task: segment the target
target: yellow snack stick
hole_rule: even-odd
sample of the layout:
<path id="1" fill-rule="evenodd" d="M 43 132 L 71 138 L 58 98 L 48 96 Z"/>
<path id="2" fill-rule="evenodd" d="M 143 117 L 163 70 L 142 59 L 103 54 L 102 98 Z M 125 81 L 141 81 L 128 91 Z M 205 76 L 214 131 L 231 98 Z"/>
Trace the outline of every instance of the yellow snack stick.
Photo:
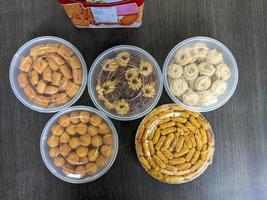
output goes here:
<path id="1" fill-rule="evenodd" d="M 176 144 L 175 151 L 178 152 L 182 149 L 184 142 L 184 137 L 182 136 L 181 135 L 178 139 L 177 143 Z"/>
<path id="2" fill-rule="evenodd" d="M 155 146 L 156 151 L 157 150 L 160 150 L 161 146 L 162 146 L 166 139 L 166 136 L 161 136 L 158 142 Z"/>
<path id="3" fill-rule="evenodd" d="M 182 156 L 188 153 L 189 151 L 190 150 L 186 147 L 184 148 L 178 152 L 174 153 L 174 157 L 177 158 Z"/>
<path id="4" fill-rule="evenodd" d="M 188 154 L 187 154 L 185 158 L 187 162 L 190 162 L 196 150 L 197 149 L 193 148 L 191 149 L 190 150 Z"/>
<path id="5" fill-rule="evenodd" d="M 145 157 L 141 156 L 139 159 L 140 161 L 147 170 L 150 170 L 151 168 L 151 167 L 149 163 Z"/>
<path id="6" fill-rule="evenodd" d="M 185 163 L 185 158 L 176 158 L 171 160 L 168 162 L 172 165 L 176 165 Z"/>
<path id="7" fill-rule="evenodd" d="M 163 145 L 165 148 L 168 148 L 173 140 L 175 136 L 172 132 L 171 134 L 168 135 Z"/>

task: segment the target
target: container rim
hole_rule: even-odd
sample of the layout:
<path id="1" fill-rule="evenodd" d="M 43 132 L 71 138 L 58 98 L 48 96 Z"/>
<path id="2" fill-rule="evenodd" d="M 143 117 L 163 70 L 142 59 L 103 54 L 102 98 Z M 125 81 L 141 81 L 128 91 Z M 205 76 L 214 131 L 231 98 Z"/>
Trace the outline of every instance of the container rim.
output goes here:
<path id="1" fill-rule="evenodd" d="M 161 96 L 163 88 L 163 79 L 162 75 L 161 70 L 156 60 L 146 51 L 138 47 L 131 45 L 119 45 L 110 48 L 101 53 L 94 61 L 89 71 L 88 78 L 88 92 L 94 104 L 98 109 L 102 111 L 108 116 L 111 118 L 122 121 L 129 121 L 134 120 L 140 118 L 144 116 L 148 113 L 155 107 L 159 100 Z M 140 53 L 145 55 L 153 64 L 157 72 L 157 73 L 159 80 L 159 86 L 158 91 L 155 98 L 151 104 L 152 105 L 149 105 L 147 109 L 140 113 L 134 114 L 136 115 L 122 117 L 111 113 L 112 112 L 109 112 L 100 105 L 93 93 L 94 89 L 91 83 L 93 73 L 97 66 L 97 65 L 102 58 L 107 54 L 115 50 L 118 50 L 122 48 L 137 51 Z"/>
<path id="2" fill-rule="evenodd" d="M 61 111 L 56 114 L 48 121 L 43 130 L 40 139 L 40 151 L 42 159 L 45 165 L 52 174 L 58 178 L 66 182 L 76 184 L 81 184 L 91 182 L 99 178 L 105 174 L 111 167 L 113 165 L 118 153 L 119 143 L 118 139 L 118 135 L 115 127 L 111 120 L 102 112 L 94 108 L 86 106 L 80 105 L 81 106 L 77 106 L 69 107 Z M 44 137 L 48 135 L 49 131 L 49 127 L 61 116 L 65 114 L 77 110 L 84 110 L 95 113 L 101 117 L 108 123 L 112 130 L 112 134 L 114 138 L 114 150 L 113 154 L 108 163 L 100 172 L 96 174 L 91 177 L 89 176 L 83 179 L 73 179 L 66 176 L 62 176 L 62 175 L 58 173 L 54 166 L 49 162 L 46 155 L 45 154 L 44 148 L 46 143 Z"/>
<path id="3" fill-rule="evenodd" d="M 67 41 L 61 38 L 53 36 L 42 36 L 33 39 L 23 44 L 18 50 L 13 57 L 10 65 L 9 74 L 9 79 L 12 90 L 19 101 L 27 107 L 35 111 L 42 113 L 54 113 L 59 111 L 74 104 L 81 96 L 83 93 L 85 89 L 87 80 L 87 66 L 85 61 L 81 53 L 80 52 L 74 45 Z M 19 94 L 19 90 L 23 90 L 21 88 L 17 88 L 15 85 L 15 81 L 17 81 L 13 79 L 13 74 L 16 67 L 15 64 L 16 61 L 22 57 L 20 56 L 25 49 L 26 48 L 33 44 L 37 43 L 38 42 L 46 42 L 47 40 L 51 40 L 54 42 L 58 42 L 62 44 L 66 45 L 74 51 L 74 52 L 78 57 L 82 65 L 83 73 L 83 82 L 79 91 L 75 97 L 73 98 L 67 103 L 58 107 L 52 108 L 43 108 L 30 102 L 29 100 L 26 100 Z"/>
<path id="4" fill-rule="evenodd" d="M 197 112 L 207 112 L 215 110 L 219 108 L 225 104 L 233 95 L 236 89 L 238 81 L 239 74 L 238 73 L 238 66 L 234 57 L 230 50 L 223 44 L 217 40 L 209 37 L 201 36 L 195 36 L 197 37 L 193 37 L 186 39 L 174 46 L 167 56 L 164 62 L 163 69 L 164 88 L 169 96 L 172 100 L 174 102 L 179 105 L 180 105 L 186 109 Z M 231 86 L 230 90 L 226 96 L 220 101 L 210 106 L 204 107 L 190 106 L 184 103 L 174 96 L 170 90 L 170 89 L 167 76 L 168 64 L 177 50 L 190 42 L 201 42 L 201 41 L 205 42 L 206 41 L 210 42 L 214 44 L 223 48 L 226 53 L 226 56 L 228 56 L 232 63 L 233 71 L 232 70 L 233 76 L 233 83 Z"/>

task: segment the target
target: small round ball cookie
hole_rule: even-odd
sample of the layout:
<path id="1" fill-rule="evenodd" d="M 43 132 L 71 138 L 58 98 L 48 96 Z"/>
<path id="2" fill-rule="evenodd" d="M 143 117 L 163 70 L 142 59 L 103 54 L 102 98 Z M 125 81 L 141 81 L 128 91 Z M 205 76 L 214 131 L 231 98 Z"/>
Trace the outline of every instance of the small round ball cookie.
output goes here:
<path id="1" fill-rule="evenodd" d="M 91 136 L 88 134 L 84 135 L 83 134 L 80 138 L 80 144 L 83 146 L 89 146 L 91 143 Z"/>
<path id="2" fill-rule="evenodd" d="M 113 149 L 112 146 L 108 145 L 103 145 L 101 148 L 101 154 L 108 158 L 108 156 L 109 158 L 111 154 Z"/>
<path id="3" fill-rule="evenodd" d="M 102 118 L 100 116 L 96 115 L 92 115 L 91 120 L 90 118 L 90 123 L 94 126 L 99 126 L 101 124 L 102 120 Z"/>
<path id="4" fill-rule="evenodd" d="M 92 141 L 91 142 L 94 147 L 98 147 L 102 145 L 103 144 L 102 137 L 100 135 L 96 135 L 92 137 Z"/>
<path id="5" fill-rule="evenodd" d="M 112 145 L 113 143 L 113 136 L 110 134 L 106 134 L 108 135 L 103 136 L 103 143 L 108 145 Z"/>
<path id="6" fill-rule="evenodd" d="M 71 165 L 66 163 L 62 168 L 63 173 L 68 176 L 69 175 L 74 173 L 74 167 Z"/>
<path id="7" fill-rule="evenodd" d="M 54 158 L 54 162 L 55 166 L 60 167 L 62 167 L 65 163 L 65 159 L 61 156 L 57 156 L 59 157 Z"/>
<path id="8" fill-rule="evenodd" d="M 80 111 L 80 121 L 84 123 L 88 123 L 90 120 L 90 113 L 86 111 L 82 111 L 81 113 Z"/>
<path id="9" fill-rule="evenodd" d="M 59 148 L 61 155 L 65 156 L 64 157 L 68 156 L 71 151 L 71 149 L 68 144 L 64 144 L 60 145 L 60 148 Z"/>
<path id="10" fill-rule="evenodd" d="M 82 147 L 81 145 L 80 147 L 76 149 L 76 154 L 81 158 L 85 157 L 86 155 L 87 157 L 88 152 L 88 148 L 86 147 Z"/>
<path id="11" fill-rule="evenodd" d="M 70 137 L 68 133 L 64 132 L 60 137 L 60 143 L 69 143 L 70 139 Z"/>
<path id="12" fill-rule="evenodd" d="M 66 132 L 70 135 L 75 135 L 76 133 L 76 125 L 75 125 L 71 123 L 71 124 L 68 125 L 66 129 Z"/>
<path id="13" fill-rule="evenodd" d="M 72 152 L 72 153 L 69 154 L 66 159 L 68 163 L 72 165 L 76 165 L 79 164 L 79 158 L 76 154 Z"/>
<path id="14" fill-rule="evenodd" d="M 89 161 L 87 157 L 82 157 L 84 158 L 80 158 L 79 163 L 82 164 L 87 164 Z"/>
<path id="15" fill-rule="evenodd" d="M 75 124 L 78 124 L 80 121 L 79 113 L 77 112 L 72 112 L 69 117 L 70 117 L 70 121 Z"/>
<path id="16" fill-rule="evenodd" d="M 59 136 L 64 132 L 64 128 L 58 124 L 56 124 L 52 126 L 51 130 L 53 135 Z"/>
<path id="17" fill-rule="evenodd" d="M 99 125 L 98 129 L 100 134 L 108 134 L 110 131 L 110 127 L 107 123 L 103 123 Z"/>
<path id="18" fill-rule="evenodd" d="M 78 178 L 81 178 L 85 176 L 86 174 L 87 169 L 86 171 L 85 166 L 85 165 L 81 165 L 77 166 L 75 170 L 75 174 L 79 174 L 81 176 Z"/>
<path id="19" fill-rule="evenodd" d="M 58 155 L 59 157 L 60 152 L 58 147 L 54 147 L 50 149 L 49 152 L 49 156 L 53 158 L 57 157 Z"/>
<path id="20" fill-rule="evenodd" d="M 70 118 L 66 115 L 64 115 L 60 117 L 59 120 L 59 124 L 63 127 L 67 127 L 70 123 Z"/>
<path id="21" fill-rule="evenodd" d="M 80 145 L 80 141 L 78 137 L 72 137 L 69 142 L 69 146 L 73 149 L 77 149 Z"/>
<path id="22" fill-rule="evenodd" d="M 98 168 L 96 164 L 92 162 L 88 162 L 90 163 L 86 164 L 85 168 L 87 173 L 90 175 L 95 174 L 96 173 Z"/>
<path id="23" fill-rule="evenodd" d="M 105 166 L 107 162 L 107 158 L 101 155 L 99 155 L 96 160 L 96 162 L 95 160 L 96 164 L 99 168 Z"/>
<path id="24" fill-rule="evenodd" d="M 53 147 L 55 147 L 59 145 L 59 137 L 54 135 L 52 135 L 48 138 L 47 142 L 48 146 L 52 148 Z"/>
<path id="25" fill-rule="evenodd" d="M 88 160 L 91 161 L 95 161 L 97 158 L 99 154 L 99 152 L 97 148 L 93 148 L 89 150 L 88 153 Z"/>
<path id="26" fill-rule="evenodd" d="M 78 123 L 80 124 L 76 125 L 76 132 L 81 135 L 82 135 L 86 134 L 88 129 L 87 125 L 83 123 Z"/>
<path id="27" fill-rule="evenodd" d="M 92 126 L 92 125 L 88 127 L 88 134 L 92 136 L 94 136 L 98 134 L 98 128 L 94 126 Z"/>

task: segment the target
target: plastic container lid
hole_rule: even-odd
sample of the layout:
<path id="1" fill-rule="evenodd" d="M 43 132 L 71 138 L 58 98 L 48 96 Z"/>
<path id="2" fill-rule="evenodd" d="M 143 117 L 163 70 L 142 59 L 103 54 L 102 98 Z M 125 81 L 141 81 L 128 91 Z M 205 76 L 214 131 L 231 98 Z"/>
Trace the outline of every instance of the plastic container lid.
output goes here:
<path id="1" fill-rule="evenodd" d="M 163 70 L 164 86 L 168 94 L 173 101 L 178 104 L 189 110 L 199 112 L 206 112 L 214 110 L 222 106 L 230 99 L 234 92 L 236 88 L 238 80 L 238 69 L 237 64 L 234 57 L 228 48 L 218 41 L 214 39 L 206 37 L 198 36 L 200 37 L 193 37 L 185 40 L 181 42 L 172 49 L 165 60 Z M 210 49 L 215 49 L 222 54 L 223 58 L 223 62 L 229 67 L 231 74 L 230 78 L 226 81 L 227 83 L 227 87 L 223 94 L 219 95 L 215 101 L 208 105 L 203 105 L 199 106 L 199 105 L 192 106 L 185 103 L 180 99 L 174 95 L 170 88 L 170 85 L 168 81 L 168 71 L 170 64 L 172 64 L 175 56 L 178 51 L 184 49 L 188 47 L 192 47 L 200 43 L 204 44 Z"/>
<path id="2" fill-rule="evenodd" d="M 140 118 L 152 110 L 159 100 L 162 93 L 163 83 L 161 72 L 159 66 L 153 57 L 144 50 L 134 46 L 124 45 L 116 46 L 105 51 L 96 58 L 90 69 L 88 80 L 88 91 L 91 98 L 96 106 L 111 118 L 123 121 L 128 121 Z"/>
<path id="3" fill-rule="evenodd" d="M 114 162 L 118 151 L 118 138 L 116 130 L 111 121 L 103 114 L 96 109 L 84 106 L 76 106 L 67 108 L 53 116 L 46 125 L 43 130 L 40 141 L 40 149 L 42 158 L 46 166 L 50 172 L 63 181 L 77 184 L 90 182 L 99 178 L 107 172 Z"/>
<path id="4" fill-rule="evenodd" d="M 75 103 L 82 94 L 86 86 L 87 72 L 86 64 L 82 55 L 72 44 L 58 37 L 46 36 L 33 39 L 26 43 L 17 51 L 12 60 L 9 73 L 10 83 L 13 91 L 18 99 L 27 107 L 39 112 L 48 113 L 56 112 Z"/>
<path id="5" fill-rule="evenodd" d="M 214 137 L 212 129 L 208 121 L 199 113 L 188 111 L 176 104 L 166 104 L 156 108 L 143 119 L 138 128 L 135 139 L 135 146 L 137 155 L 140 162 L 144 169 L 154 178 L 163 182 L 171 184 L 179 184 L 188 182 L 193 180 L 200 176 L 212 162 L 215 145 Z"/>

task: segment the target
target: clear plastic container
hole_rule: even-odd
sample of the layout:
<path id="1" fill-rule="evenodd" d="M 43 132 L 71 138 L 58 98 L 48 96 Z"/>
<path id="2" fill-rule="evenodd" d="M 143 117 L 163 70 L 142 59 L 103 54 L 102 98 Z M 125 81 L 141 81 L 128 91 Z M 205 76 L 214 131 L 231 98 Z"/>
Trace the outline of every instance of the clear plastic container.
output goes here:
<path id="1" fill-rule="evenodd" d="M 161 71 L 159 66 L 153 57 L 148 53 L 142 49 L 134 46 L 126 45 L 119 45 L 121 46 L 116 46 L 105 51 L 96 58 L 90 69 L 88 77 L 88 91 L 90 96 L 97 108 L 101 110 L 111 118 L 123 121 L 127 121 L 136 119 L 140 118 L 145 115 L 152 110 L 159 100 L 162 93 L 163 81 Z M 108 80 L 116 80 L 118 84 L 114 86 L 115 90 L 110 93 L 115 99 L 119 96 L 126 96 L 125 98 L 129 105 L 136 104 L 141 106 L 131 110 L 131 105 L 128 113 L 122 115 L 118 114 L 117 110 L 113 109 L 113 102 L 112 102 L 110 111 L 104 104 L 107 101 L 99 100 L 99 95 L 97 91 L 97 86 L 102 84 L 103 77 L 109 77 L 113 76 L 112 73 L 117 73 L 118 70 L 123 75 L 119 77 L 124 77 L 128 68 L 129 70 L 130 68 L 138 74 L 137 76 L 140 78 L 142 85 L 137 91 L 137 95 L 135 92 L 132 96 L 132 90 L 128 89 L 120 89 L 119 95 L 112 95 L 119 91 L 117 85 L 120 84 L 128 84 L 130 83 L 120 78 L 118 79 L 114 78 L 105 78 Z M 139 64 L 129 64 L 135 61 L 130 60 L 126 67 L 117 66 L 115 56 L 122 52 L 128 52 L 132 57 L 137 59 Z M 151 83 L 153 82 L 154 94 L 147 98 L 143 98 L 143 91 L 146 86 L 148 82 Z M 142 60 L 149 63 L 150 66 L 144 70 L 152 69 L 152 72 L 147 76 L 143 76 L 139 70 L 141 65 Z M 109 58 L 108 62 L 114 63 L 114 66 L 108 65 L 113 69 L 107 69 L 116 72 L 106 72 L 103 68 L 102 62 L 107 62 Z M 141 103 L 145 99 L 146 103 Z M 107 84 L 108 87 L 112 84 Z M 126 94 L 130 91 L 129 95 Z M 113 101 L 117 103 L 119 101 Z"/>
<path id="2" fill-rule="evenodd" d="M 170 184 L 180 184 L 192 181 L 204 173 L 208 166 L 212 164 L 213 156 L 215 148 L 215 144 L 213 131 L 209 123 L 204 116 L 199 113 L 189 111 L 178 105 L 174 104 L 166 104 L 156 108 L 143 119 L 138 128 L 135 139 L 135 146 L 138 159 L 143 168 L 154 178 L 162 182 Z"/>
<path id="3" fill-rule="evenodd" d="M 113 124 L 104 114 L 93 108 L 85 106 L 75 106 L 67 108 L 53 116 L 48 122 L 44 128 L 40 140 L 40 149 L 42 158 L 46 166 L 53 175 L 66 182 L 77 184 L 90 182 L 99 178 L 107 172 L 113 164 L 117 155 L 118 149 L 118 139 L 117 132 Z M 84 133 L 82 131 L 82 125 L 88 125 L 88 132 Z M 81 112 L 86 113 L 90 113 L 90 116 L 82 115 Z M 101 118 L 103 122 L 99 122 L 97 115 Z M 76 133 L 72 132 L 73 129 L 71 127 L 75 127 Z M 101 126 L 106 123 L 109 126 Z M 103 139 L 99 140 L 99 135 Z M 99 141 L 103 141 L 101 146 Z M 60 140 L 56 141 L 56 137 Z M 88 153 L 85 148 L 88 148 Z M 77 127 L 81 128 L 79 131 Z M 108 149 L 112 151 L 107 152 Z M 85 149 L 87 153 L 84 154 Z M 76 159 L 78 155 L 79 160 Z M 99 129 L 95 128 L 96 125 Z M 65 129 L 63 132 L 62 127 Z M 98 130 L 98 133 L 94 132 Z M 107 127 L 109 128 L 105 131 Z M 111 147 L 110 149 L 106 147 Z"/>
<path id="4" fill-rule="evenodd" d="M 26 106 L 31 109 L 40 112 L 47 113 L 51 113 L 56 112 L 62 109 L 70 106 L 76 102 L 82 94 L 85 88 L 87 79 L 87 67 L 84 59 L 82 55 L 77 48 L 70 43 L 61 38 L 50 36 L 45 36 L 43 37 L 39 37 L 29 41 L 22 46 L 16 53 L 13 58 L 11 62 L 9 73 L 9 77 L 11 86 L 13 91 L 18 99 Z M 73 53 L 72 57 L 78 58 L 79 63 L 81 68 L 76 70 L 83 70 L 78 72 L 81 77 L 82 75 L 82 80 L 79 80 L 79 85 L 76 91 L 77 92 L 73 97 L 69 97 L 63 94 L 63 97 L 57 96 L 57 100 L 61 102 L 52 106 L 44 106 L 36 103 L 34 98 L 32 99 L 26 96 L 24 90 L 25 88 L 20 87 L 18 80 L 18 75 L 22 73 L 27 75 L 29 84 L 28 85 L 35 90 L 36 100 L 43 100 L 38 98 L 39 95 L 36 91 L 38 85 L 33 85 L 32 82 L 33 78 L 32 74 L 34 70 L 34 62 L 32 62 L 29 72 L 22 72 L 19 66 L 23 57 L 25 57 L 29 55 L 32 48 L 38 45 L 43 45 L 43 44 L 47 45 L 48 44 L 52 46 L 55 45 L 60 45 L 69 49 Z M 50 79 L 51 77 L 51 73 L 57 72 L 57 75 L 61 76 L 61 81 L 65 77 L 58 73 L 61 68 L 56 69 L 50 70 Z M 38 74 L 40 83 L 40 78 L 44 74 Z M 50 99 L 52 99 L 52 96 L 48 95 Z M 66 96 L 66 100 L 62 99 Z M 50 89 L 54 87 L 51 85 Z M 39 62 L 38 58 L 36 62 Z M 43 58 L 40 56 L 41 60 Z M 50 68 L 50 66 L 46 68 Z"/>
<path id="5" fill-rule="evenodd" d="M 199 112 L 206 112 L 214 110 L 224 105 L 231 97 L 234 93 L 238 82 L 238 69 L 237 64 L 234 57 L 228 48 L 218 41 L 212 38 L 199 36 L 200 37 L 193 37 L 185 40 L 181 42 L 172 49 L 165 60 L 163 70 L 164 86 L 168 94 L 173 101 L 178 104 L 189 110 Z M 223 55 L 223 59 L 225 64 L 227 64 L 231 72 L 231 76 L 227 82 L 227 87 L 224 93 L 217 97 L 217 102 L 213 103 L 209 105 L 195 106 L 191 106 L 185 103 L 174 95 L 170 88 L 168 80 L 168 70 L 169 66 L 172 62 L 177 51 L 178 51 L 187 47 L 191 47 L 198 43 L 203 43 L 210 49 L 215 49 Z"/>

